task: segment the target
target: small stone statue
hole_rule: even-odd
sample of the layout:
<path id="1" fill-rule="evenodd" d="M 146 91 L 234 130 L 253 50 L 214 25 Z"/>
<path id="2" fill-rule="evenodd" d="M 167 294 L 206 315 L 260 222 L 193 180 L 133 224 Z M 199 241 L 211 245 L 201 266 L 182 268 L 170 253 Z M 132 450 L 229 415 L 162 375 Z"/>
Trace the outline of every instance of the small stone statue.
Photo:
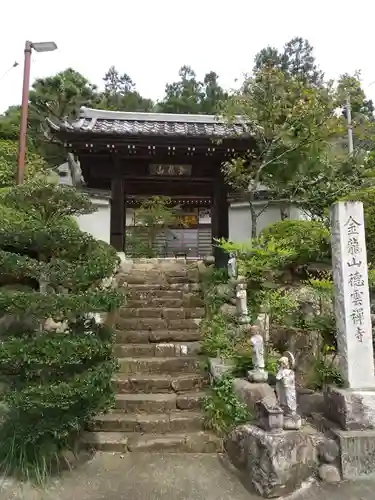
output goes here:
<path id="1" fill-rule="evenodd" d="M 229 278 L 237 278 L 237 264 L 235 255 L 232 252 L 229 257 L 228 264 L 228 272 Z"/>
<path id="2" fill-rule="evenodd" d="M 249 319 L 247 303 L 247 295 L 246 284 L 242 283 L 238 283 L 236 289 L 236 299 L 237 315 L 238 313 L 240 323 L 241 323 L 245 324 L 249 322 Z"/>
<path id="3" fill-rule="evenodd" d="M 260 332 L 263 337 L 263 338 L 266 343 L 269 339 L 270 333 L 270 327 L 269 323 L 270 321 L 269 314 L 263 311 L 261 311 L 258 315 L 255 324 L 260 326 Z"/>
<path id="4" fill-rule="evenodd" d="M 301 426 L 301 418 L 297 413 L 296 391 L 295 382 L 295 374 L 293 369 L 295 364 L 294 357 L 290 352 L 286 352 L 279 360 L 279 368 L 276 377 L 276 390 L 277 396 L 280 406 L 283 410 L 284 414 L 284 430 L 298 430 Z"/>
<path id="5" fill-rule="evenodd" d="M 264 347 L 264 341 L 262 336 L 258 331 L 257 327 L 251 327 L 254 333 L 252 335 L 250 340 L 252 347 L 252 355 L 253 369 L 248 372 L 248 380 L 252 382 L 266 382 L 268 378 L 268 374 L 265 370 Z"/>

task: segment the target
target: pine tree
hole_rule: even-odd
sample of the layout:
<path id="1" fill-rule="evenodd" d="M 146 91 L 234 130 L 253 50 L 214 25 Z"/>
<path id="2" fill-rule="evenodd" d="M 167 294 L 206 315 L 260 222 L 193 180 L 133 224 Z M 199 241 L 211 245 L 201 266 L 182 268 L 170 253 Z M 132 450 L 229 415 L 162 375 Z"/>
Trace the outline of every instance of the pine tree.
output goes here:
<path id="1" fill-rule="evenodd" d="M 113 402 L 111 381 L 116 365 L 112 355 L 112 331 L 107 325 L 96 323 L 90 314 L 110 312 L 119 306 L 124 298 L 113 287 L 105 287 L 103 280 L 112 275 L 118 264 L 116 252 L 108 245 L 80 231 L 72 216 L 94 212 L 90 199 L 72 188 L 35 181 L 6 191 L 1 197 L 3 217 L 0 229 L 0 342 L 0 372 L 2 379 L 1 407 L 3 411 L 0 433 L 0 465 L 9 473 L 19 473 L 39 480 L 45 478 L 51 471 L 59 453 L 71 445 L 76 434 L 95 414 L 110 407 Z"/>

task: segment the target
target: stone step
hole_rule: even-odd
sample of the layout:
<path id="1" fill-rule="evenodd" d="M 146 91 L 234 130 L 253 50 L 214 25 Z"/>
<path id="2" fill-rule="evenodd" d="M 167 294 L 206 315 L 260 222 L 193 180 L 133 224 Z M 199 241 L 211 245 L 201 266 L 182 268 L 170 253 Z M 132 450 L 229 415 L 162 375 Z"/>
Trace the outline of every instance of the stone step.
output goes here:
<path id="1" fill-rule="evenodd" d="M 145 414 L 129 414 L 118 412 L 112 412 L 98 416 L 90 423 L 89 428 L 92 431 L 117 432 L 119 431 L 124 432 L 157 433 L 159 434 L 189 431 L 203 430 L 204 426 L 204 416 L 202 413 L 193 411 L 176 411 L 178 410 L 167 413 Z"/>
<path id="2" fill-rule="evenodd" d="M 83 440 L 87 446 L 101 451 L 120 452 L 124 453 L 128 451 L 141 452 L 172 452 L 176 453 L 180 452 L 201 453 L 217 453 L 223 451 L 222 439 L 212 433 L 203 431 L 171 434 L 150 434 L 115 432 L 87 432 L 83 434 Z"/>
<path id="3" fill-rule="evenodd" d="M 138 300 L 149 300 L 153 298 L 166 298 L 183 299 L 185 294 L 190 294 L 199 292 L 200 288 L 200 284 L 170 284 L 168 285 L 142 284 L 136 285 L 129 285 L 121 287 L 126 291 L 128 298 Z"/>
<path id="4" fill-rule="evenodd" d="M 123 318 L 119 316 L 116 321 L 115 327 L 119 330 L 150 330 L 154 331 L 159 330 L 163 330 L 198 329 L 201 321 L 201 318 L 183 319 L 175 319 L 153 318 Z"/>
<path id="5" fill-rule="evenodd" d="M 138 309 L 143 307 L 166 308 L 198 307 L 204 307 L 204 300 L 195 294 L 190 294 L 186 293 L 182 298 L 171 298 L 167 297 L 161 298 L 155 297 L 141 300 L 133 299 L 127 300 L 126 307 Z"/>
<path id="6" fill-rule="evenodd" d="M 129 451 L 128 446 L 128 442 L 129 436 L 127 433 L 119 432 L 95 432 L 87 431 L 82 434 L 82 442 L 87 448 L 105 452 L 114 452 L 125 453 Z"/>
<path id="7" fill-rule="evenodd" d="M 144 373 L 148 374 L 159 373 L 169 374 L 174 373 L 185 373 L 187 372 L 192 373 L 202 371 L 200 360 L 196 357 L 153 357 L 135 358 L 127 357 L 125 358 L 119 358 L 118 362 L 120 367 L 119 372 L 129 374 Z"/>
<path id="8" fill-rule="evenodd" d="M 125 289 L 129 301 L 134 300 L 149 301 L 153 301 L 154 298 L 159 299 L 183 299 L 184 294 L 184 290 L 178 290 L 174 289 L 170 290 L 154 289 L 144 289 L 146 288 L 136 289 L 130 287 Z"/>
<path id="9" fill-rule="evenodd" d="M 139 283 L 135 284 L 123 284 L 130 293 L 135 292 L 161 291 L 169 291 L 192 292 L 198 292 L 202 289 L 200 283 L 163 283 L 165 284 L 157 283 Z"/>
<path id="10" fill-rule="evenodd" d="M 207 393 L 201 392 L 191 392 L 193 393 L 175 394 L 173 393 L 151 394 L 117 394 L 116 399 L 116 409 L 128 413 L 164 413 L 176 410 L 200 410 Z"/>
<path id="11" fill-rule="evenodd" d="M 116 344 L 114 347 L 114 355 L 119 358 L 126 357 L 149 357 L 154 356 L 158 357 L 185 356 L 190 356 L 199 354 L 201 350 L 201 346 L 200 342 L 188 342 L 186 343 L 172 343 L 124 344 Z"/>
<path id="12" fill-rule="evenodd" d="M 140 272 L 132 272 L 129 274 L 125 274 L 121 276 L 120 281 L 121 285 L 159 285 L 163 286 L 183 284 L 194 284 L 198 283 L 198 275 L 194 273 L 195 274 L 188 274 L 187 272 L 175 273 L 181 275 L 174 275 L 170 273 L 165 273 L 157 271 L 151 272 Z"/>
<path id="13" fill-rule="evenodd" d="M 171 319 L 182 319 L 203 318 L 205 314 L 205 311 L 203 307 L 182 307 L 178 308 L 156 307 L 145 307 L 133 308 L 126 306 L 119 309 L 120 318 L 128 319 L 129 318 L 133 319 L 138 318 L 146 319 L 153 318 L 170 320 Z"/>
<path id="14" fill-rule="evenodd" d="M 166 330 L 127 330 L 123 331 L 117 330 L 115 332 L 115 339 L 116 343 L 121 344 L 131 343 L 140 344 L 155 343 L 178 342 L 184 343 L 189 342 L 195 342 L 201 340 L 201 334 L 200 330 L 195 328 L 196 329 L 182 329 L 174 330 L 170 329 Z"/>
<path id="15" fill-rule="evenodd" d="M 175 393 L 181 393 L 200 390 L 207 384 L 206 376 L 202 374 L 187 373 L 173 375 L 159 374 L 148 375 L 142 374 L 128 375 L 122 375 L 118 374 L 113 380 L 114 388 L 117 393 Z"/>

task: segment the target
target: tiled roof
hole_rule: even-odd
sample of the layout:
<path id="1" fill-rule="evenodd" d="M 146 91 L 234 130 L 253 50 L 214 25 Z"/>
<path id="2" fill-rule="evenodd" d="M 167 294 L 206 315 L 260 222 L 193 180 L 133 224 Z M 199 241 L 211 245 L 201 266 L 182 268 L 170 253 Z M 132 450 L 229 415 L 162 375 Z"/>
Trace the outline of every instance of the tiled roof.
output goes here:
<path id="1" fill-rule="evenodd" d="M 78 120 L 72 123 L 64 122 L 57 124 L 48 119 L 49 126 L 56 131 L 119 135 L 175 136 L 200 137 L 215 137 L 219 138 L 234 137 L 240 137 L 245 138 L 251 135 L 248 127 L 244 121 L 237 119 L 232 125 L 213 115 L 197 115 L 154 113 L 140 113 L 99 110 L 87 108 L 81 108 L 80 116 Z"/>

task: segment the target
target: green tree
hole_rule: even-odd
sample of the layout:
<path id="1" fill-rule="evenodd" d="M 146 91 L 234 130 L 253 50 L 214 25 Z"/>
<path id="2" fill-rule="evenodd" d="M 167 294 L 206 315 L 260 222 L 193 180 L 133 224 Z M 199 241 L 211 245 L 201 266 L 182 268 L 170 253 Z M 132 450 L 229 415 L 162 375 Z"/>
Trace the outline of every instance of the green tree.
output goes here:
<path id="1" fill-rule="evenodd" d="M 347 120 L 347 101 L 350 101 L 352 123 L 353 137 L 353 143 L 356 150 L 371 151 L 374 149 L 375 119 L 374 121 L 374 105 L 372 101 L 367 99 L 361 85 L 360 74 L 361 73 L 357 72 L 353 75 L 345 74 L 340 77 L 337 87 L 337 106 L 342 109 L 342 114 L 345 120 Z"/>
<path id="2" fill-rule="evenodd" d="M 203 83 L 204 95 L 202 102 L 201 109 L 202 113 L 209 114 L 216 114 L 219 110 L 220 104 L 228 98 L 228 94 L 220 85 L 218 81 L 218 74 L 212 71 L 205 75 Z"/>
<path id="3" fill-rule="evenodd" d="M 133 230 L 128 232 L 127 239 L 127 245 L 129 253 L 134 256 L 145 257 L 155 257 L 155 244 L 157 236 L 159 233 L 177 222 L 177 216 L 176 209 L 172 206 L 172 202 L 171 198 L 163 196 L 153 196 L 142 201 L 140 205 L 134 212 L 134 226 Z"/>
<path id="4" fill-rule="evenodd" d="M 6 140 L 17 141 L 19 137 L 20 115 L 20 106 L 10 106 L 3 115 L 0 115 L 0 139 Z"/>
<path id="5" fill-rule="evenodd" d="M 10 186 L 15 184 L 17 160 L 18 156 L 18 142 L 11 140 L 4 140 L 0 138 L 0 188 Z M 25 173 L 25 179 L 32 179 L 36 177 L 47 173 L 47 166 L 43 159 L 37 154 L 29 151 L 26 158 Z"/>
<path id="6" fill-rule="evenodd" d="M 52 76 L 38 79 L 33 84 L 29 96 L 30 101 L 29 112 L 29 134 L 36 150 L 47 162 L 51 166 L 56 166 L 66 161 L 66 152 L 62 145 L 51 140 L 46 122 L 46 118 L 61 120 L 71 120 L 77 118 L 79 111 L 82 106 L 93 107 L 97 105 L 99 99 L 96 86 L 90 83 L 83 75 L 71 68 L 69 68 Z"/>
<path id="7" fill-rule="evenodd" d="M 227 94 L 219 84 L 218 79 L 218 75 L 212 71 L 207 73 L 204 78 L 203 82 L 199 81 L 196 74 L 190 66 L 182 66 L 179 71 L 179 80 L 166 85 L 165 95 L 162 101 L 158 103 L 157 107 L 160 112 L 173 113 L 198 114 L 214 114 L 218 111 L 218 107 L 221 102 L 226 99 Z"/>
<path id="8" fill-rule="evenodd" d="M 69 68 L 52 76 L 38 79 L 33 83 L 29 96 L 28 137 L 28 149 L 42 157 L 52 168 L 66 161 L 66 153 L 61 144 L 51 142 L 46 124 L 46 117 L 56 120 L 73 119 L 77 117 L 81 106 L 89 106 L 94 107 L 98 101 L 97 89 L 82 75 L 71 68 Z M 0 118 L 0 139 L 13 140 L 18 140 L 20 121 L 20 106 L 11 106 Z"/>
<path id="9" fill-rule="evenodd" d="M 110 406 L 114 400 L 111 381 L 116 365 L 112 357 L 112 334 L 109 328 L 90 319 L 90 314 L 108 312 L 119 306 L 123 299 L 119 293 L 103 285 L 103 279 L 112 275 L 119 262 L 115 250 L 103 242 L 99 242 L 86 233 L 82 233 L 75 224 L 66 224 L 71 216 L 94 212 L 94 208 L 87 197 L 71 188 L 34 181 L 16 187 L 2 194 L 1 203 L 12 213 L 16 211 L 23 216 L 16 221 L 11 217 L 4 217 L 0 229 L 0 314 L 2 318 L 1 331 L 0 370 L 2 387 L 1 404 L 4 410 L 0 432 L 0 463 L 4 471 L 41 481 L 50 473 L 60 452 L 73 445 L 76 435 L 94 415 Z"/>
<path id="10" fill-rule="evenodd" d="M 345 111 L 346 100 L 349 96 L 351 105 L 352 117 L 355 121 L 362 118 L 373 120 L 374 118 L 374 105 L 372 100 L 368 100 L 362 88 L 360 78 L 360 73 L 357 72 L 352 75 L 346 73 L 340 76 L 337 87 L 338 93 L 338 105 L 344 108 L 343 114 L 346 118 L 346 109 Z"/>
<path id="11" fill-rule="evenodd" d="M 115 67 L 111 66 L 103 78 L 105 84 L 105 88 L 100 100 L 99 107 L 117 111 L 132 111 L 147 112 L 152 110 L 154 105 L 152 100 L 142 97 L 136 89 L 135 85 L 130 76 L 125 73 L 121 75 Z"/>
<path id="12" fill-rule="evenodd" d="M 29 96 L 30 100 L 30 122 L 36 121 L 39 125 L 44 123 L 46 117 L 54 117 L 60 119 L 73 119 L 78 116 L 79 110 L 82 106 L 94 107 L 98 101 L 97 87 L 89 82 L 83 75 L 71 68 L 69 68 L 52 76 L 38 79 L 33 83 Z"/>
<path id="13" fill-rule="evenodd" d="M 289 76 L 279 69 L 266 66 L 255 72 L 253 76 L 247 79 L 241 89 L 229 98 L 222 111 L 230 122 L 238 115 L 243 116 L 254 139 L 254 148 L 247 156 L 235 158 L 223 165 L 223 170 L 228 184 L 244 195 L 249 202 L 252 221 L 252 237 L 256 236 L 257 215 L 254 205 L 257 192 L 262 184 L 270 190 L 270 196 L 289 202 L 297 202 L 302 194 L 301 189 L 296 194 L 297 180 L 306 179 L 310 181 L 321 174 L 321 170 L 327 168 L 323 160 L 333 141 L 342 133 L 342 120 L 334 115 L 335 101 L 331 87 L 326 88 L 307 86 L 302 79 Z M 305 197 L 311 193 L 311 189 L 303 192 Z"/>
<path id="14" fill-rule="evenodd" d="M 314 50 L 309 41 L 300 37 L 295 37 L 286 43 L 281 53 L 276 48 L 269 46 L 261 50 L 255 57 L 255 65 L 254 70 L 257 72 L 265 68 L 269 68 L 278 69 L 288 76 L 300 79 L 306 84 L 319 85 L 323 84 L 323 74 L 316 64 L 315 58 L 313 52 Z"/>
<path id="15" fill-rule="evenodd" d="M 190 66 L 182 66 L 179 71 L 179 80 L 171 84 L 167 84 L 166 86 L 164 99 L 158 104 L 158 108 L 161 112 L 172 113 L 179 113 L 198 114 L 201 110 L 201 105 L 204 95 L 202 84 L 197 78 L 196 74 Z"/>

